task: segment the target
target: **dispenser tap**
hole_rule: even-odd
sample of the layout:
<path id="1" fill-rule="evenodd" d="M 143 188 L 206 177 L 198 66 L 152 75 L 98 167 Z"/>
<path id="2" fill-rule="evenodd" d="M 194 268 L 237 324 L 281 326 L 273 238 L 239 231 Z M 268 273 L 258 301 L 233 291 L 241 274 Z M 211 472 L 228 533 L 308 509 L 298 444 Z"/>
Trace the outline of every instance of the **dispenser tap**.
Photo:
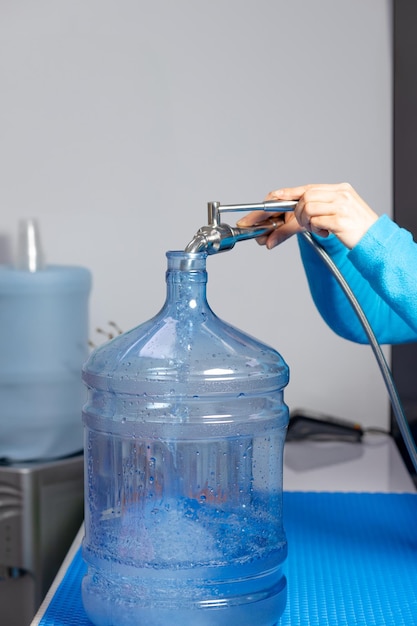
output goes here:
<path id="1" fill-rule="evenodd" d="M 236 242 L 255 238 L 260 236 L 276 227 L 279 223 L 279 218 L 274 220 L 273 218 L 260 224 L 248 227 L 229 226 L 229 225 L 221 222 L 221 213 L 228 212 L 250 212 L 256 210 L 260 210 L 268 212 L 279 213 L 293 211 L 298 201 L 267 201 L 262 203 L 222 205 L 218 202 L 208 202 L 208 224 L 200 228 L 186 247 L 184 251 L 192 253 L 205 251 L 210 254 L 232 249 Z"/>

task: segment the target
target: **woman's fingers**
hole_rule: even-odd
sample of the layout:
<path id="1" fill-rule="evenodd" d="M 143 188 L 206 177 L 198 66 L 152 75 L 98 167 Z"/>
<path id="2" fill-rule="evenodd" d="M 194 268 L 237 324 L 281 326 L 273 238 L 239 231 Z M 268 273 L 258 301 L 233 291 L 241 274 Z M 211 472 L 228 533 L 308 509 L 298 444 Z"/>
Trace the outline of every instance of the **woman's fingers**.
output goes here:
<path id="1" fill-rule="evenodd" d="M 348 183 L 336 184 L 312 184 L 294 187 L 283 188 L 272 191 L 266 196 L 266 200 L 298 200 L 293 212 L 277 213 L 275 216 L 283 221 L 277 221 L 276 227 L 270 233 L 258 238 L 258 242 L 272 248 L 299 232 L 306 230 L 326 238 L 330 233 L 335 234 L 347 247 L 352 248 L 378 218 L 377 214 L 372 210 Z M 238 226 L 249 227 L 271 219 L 271 214 L 264 211 L 254 211 L 237 222 Z"/>

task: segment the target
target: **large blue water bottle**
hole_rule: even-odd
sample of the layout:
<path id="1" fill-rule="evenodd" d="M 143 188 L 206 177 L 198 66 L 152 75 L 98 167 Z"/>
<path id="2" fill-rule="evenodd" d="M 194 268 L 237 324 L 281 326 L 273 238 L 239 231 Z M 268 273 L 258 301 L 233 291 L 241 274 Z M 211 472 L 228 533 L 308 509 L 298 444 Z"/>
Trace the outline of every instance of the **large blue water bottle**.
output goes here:
<path id="1" fill-rule="evenodd" d="M 43 260 L 37 222 L 31 218 L 20 222 L 19 252 L 17 265 L 0 265 L 0 459 L 6 463 L 49 460 L 82 452 L 83 436 L 80 414 L 85 394 L 80 378 L 81 367 L 88 355 L 88 300 L 91 287 L 91 276 L 88 268 L 65 265 L 46 265 Z"/>
<path id="2" fill-rule="evenodd" d="M 287 551 L 282 508 L 282 456 L 289 411 L 283 400 L 283 389 L 288 381 L 288 368 L 279 353 L 217 318 L 206 301 L 206 253 L 168 252 L 167 299 L 161 311 L 153 319 L 101 346 L 93 353 L 84 368 L 83 379 L 89 390 L 84 412 L 85 436 L 86 508 L 83 554 L 88 568 L 82 584 L 83 606 L 95 626 L 274 626 L 286 605 L 286 582 L 282 567 Z"/>

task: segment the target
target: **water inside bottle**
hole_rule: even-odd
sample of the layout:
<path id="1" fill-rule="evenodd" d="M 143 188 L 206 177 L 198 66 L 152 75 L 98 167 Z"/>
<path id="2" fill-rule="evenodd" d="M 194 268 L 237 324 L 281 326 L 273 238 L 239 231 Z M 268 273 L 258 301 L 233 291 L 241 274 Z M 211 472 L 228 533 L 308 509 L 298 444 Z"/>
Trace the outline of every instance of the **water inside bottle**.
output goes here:
<path id="1" fill-rule="evenodd" d="M 262 485 L 280 484 L 280 466 L 271 464 L 271 456 L 282 433 L 271 419 L 269 424 L 260 419 L 258 427 L 247 436 L 225 438 L 226 424 L 211 429 L 212 439 L 182 439 L 179 431 L 175 440 L 161 440 L 155 428 L 152 439 L 113 437 L 111 445 L 107 434 L 90 431 L 87 444 L 95 459 L 112 458 L 112 468 L 105 462 L 102 467 L 91 466 L 88 477 L 89 486 L 94 492 L 108 495 L 107 503 L 97 510 L 92 502 L 87 514 L 90 533 L 84 547 L 85 557 L 89 565 L 89 574 L 83 581 L 83 599 L 87 612 L 94 616 L 94 623 L 99 625 L 136 626 L 143 625 L 220 626 L 229 624 L 272 626 L 285 605 L 285 580 L 281 567 L 286 555 L 286 542 L 282 524 L 281 489 L 265 491 Z"/>

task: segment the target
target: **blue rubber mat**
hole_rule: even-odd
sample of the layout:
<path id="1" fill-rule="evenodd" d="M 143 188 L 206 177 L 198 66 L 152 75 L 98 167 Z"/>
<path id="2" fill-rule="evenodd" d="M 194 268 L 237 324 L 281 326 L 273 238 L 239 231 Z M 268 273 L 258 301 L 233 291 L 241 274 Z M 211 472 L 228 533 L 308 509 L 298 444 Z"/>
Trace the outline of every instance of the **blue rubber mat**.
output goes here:
<path id="1" fill-rule="evenodd" d="M 289 555 L 285 566 L 288 583 L 288 600 L 286 609 L 279 623 L 280 626 L 411 626 L 417 626 L 417 494 L 306 493 L 284 493 L 284 517 L 289 549 Z M 83 611 L 80 593 L 80 585 L 85 569 L 79 550 L 40 621 L 39 626 L 92 626 Z"/>

